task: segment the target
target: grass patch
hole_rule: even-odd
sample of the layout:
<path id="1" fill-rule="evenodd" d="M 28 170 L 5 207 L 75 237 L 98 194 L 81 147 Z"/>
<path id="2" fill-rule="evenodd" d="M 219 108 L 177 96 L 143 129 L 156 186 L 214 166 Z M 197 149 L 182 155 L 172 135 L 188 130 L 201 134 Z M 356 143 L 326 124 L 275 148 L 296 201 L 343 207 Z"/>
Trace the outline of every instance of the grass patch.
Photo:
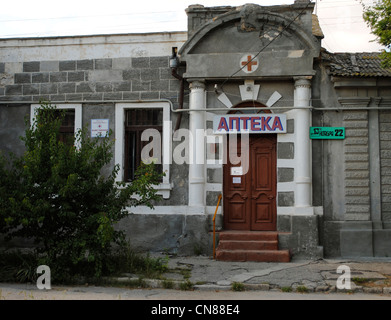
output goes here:
<path id="1" fill-rule="evenodd" d="M 173 289 L 174 287 L 174 282 L 171 280 L 162 280 L 162 285 L 164 289 Z"/>
<path id="2" fill-rule="evenodd" d="M 182 282 L 181 282 L 179 286 L 180 290 L 185 291 L 189 291 L 194 289 L 194 286 L 192 282 L 187 279 L 186 281 Z"/>
<path id="3" fill-rule="evenodd" d="M 290 287 L 283 287 L 282 286 L 281 291 L 286 293 L 291 292 L 292 292 L 292 288 Z"/>
<path id="4" fill-rule="evenodd" d="M 307 287 L 303 286 L 299 286 L 296 288 L 296 292 L 301 293 L 308 293 L 309 291 Z"/>
<path id="5" fill-rule="evenodd" d="M 233 282 L 231 285 L 232 290 L 237 292 L 244 291 L 245 289 L 245 287 L 243 283 L 237 282 Z"/>
<path id="6" fill-rule="evenodd" d="M 357 285 L 363 285 L 370 282 L 372 281 L 366 278 L 353 277 L 351 280 Z"/>

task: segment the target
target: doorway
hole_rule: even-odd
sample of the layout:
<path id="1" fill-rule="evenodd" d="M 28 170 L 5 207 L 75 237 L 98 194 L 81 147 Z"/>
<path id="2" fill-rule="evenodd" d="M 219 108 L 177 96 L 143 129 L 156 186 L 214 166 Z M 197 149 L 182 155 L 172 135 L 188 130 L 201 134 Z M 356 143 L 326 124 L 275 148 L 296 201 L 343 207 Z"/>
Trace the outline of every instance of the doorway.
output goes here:
<path id="1" fill-rule="evenodd" d="M 224 210 L 224 229 L 229 230 L 258 231 L 276 231 L 277 209 L 276 201 L 277 195 L 277 134 L 250 134 L 247 147 L 240 136 L 237 137 L 236 147 L 231 148 L 229 141 L 233 137 L 227 136 L 227 163 L 223 168 L 223 188 Z M 232 113 L 244 113 L 239 109 L 248 105 L 244 104 L 237 107 Z M 234 159 L 240 156 L 243 163 L 231 163 L 231 159 Z M 270 113 L 266 108 L 261 113 Z M 245 168 L 248 163 L 248 170 Z"/>

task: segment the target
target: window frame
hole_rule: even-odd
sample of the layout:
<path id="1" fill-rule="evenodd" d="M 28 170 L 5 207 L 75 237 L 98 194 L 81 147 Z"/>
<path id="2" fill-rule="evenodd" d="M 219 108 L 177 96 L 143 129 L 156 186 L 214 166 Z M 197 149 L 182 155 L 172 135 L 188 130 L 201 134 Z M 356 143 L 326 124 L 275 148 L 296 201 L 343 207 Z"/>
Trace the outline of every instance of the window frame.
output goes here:
<path id="1" fill-rule="evenodd" d="M 162 183 L 154 187 L 158 190 L 158 194 L 163 196 L 164 200 L 170 198 L 170 191 L 172 190 L 172 186 L 170 182 L 170 169 L 172 149 L 172 139 L 170 115 L 170 104 L 167 102 L 142 102 L 138 103 L 119 103 L 115 104 L 115 164 L 119 165 L 120 169 L 116 177 L 116 182 L 124 182 L 125 162 L 125 129 L 126 111 L 132 109 L 163 109 L 162 130 L 162 168 L 165 173 Z"/>
<path id="2" fill-rule="evenodd" d="M 74 134 L 76 138 L 76 133 L 82 130 L 82 105 L 80 104 L 54 104 L 57 110 L 58 109 L 74 109 L 75 111 Z M 34 124 L 34 119 L 36 118 L 38 110 L 42 107 L 40 104 L 32 104 L 30 110 L 30 125 L 33 126 Z M 75 141 L 75 145 L 78 149 L 80 146 L 80 141 Z"/>

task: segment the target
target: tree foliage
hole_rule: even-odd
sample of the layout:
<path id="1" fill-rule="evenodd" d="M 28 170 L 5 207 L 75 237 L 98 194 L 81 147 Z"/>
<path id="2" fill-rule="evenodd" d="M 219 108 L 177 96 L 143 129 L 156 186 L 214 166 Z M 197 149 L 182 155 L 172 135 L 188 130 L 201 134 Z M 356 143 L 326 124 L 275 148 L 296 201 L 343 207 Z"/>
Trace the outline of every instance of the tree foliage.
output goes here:
<path id="1" fill-rule="evenodd" d="M 372 33 L 377 36 L 377 41 L 388 49 L 382 53 L 383 67 L 390 68 L 391 66 L 391 51 L 390 53 L 391 45 L 391 0 L 378 0 L 375 5 L 371 6 L 366 6 L 361 0 L 364 10 L 363 17 L 367 24 L 371 29 Z"/>
<path id="2" fill-rule="evenodd" d="M 117 183 L 115 179 L 119 169 L 118 165 L 114 166 L 110 174 L 102 174 L 102 168 L 110 164 L 113 156 L 112 151 L 113 141 L 109 138 L 89 138 L 85 129 L 77 133 L 73 144 L 59 141 L 59 132 L 64 113 L 58 117 L 53 111 L 55 107 L 43 105 L 37 115 L 32 126 L 28 122 L 25 137 L 21 138 L 25 142 L 26 152 L 19 158 L 13 157 L 11 161 L 6 161 L 6 157 L 1 156 L 0 161 L 1 182 L 0 187 L 0 232 L 6 233 L 7 240 L 17 237 L 34 239 L 37 252 L 42 258 L 42 264 L 46 264 L 55 269 L 71 273 L 82 265 L 85 270 L 99 275 L 105 267 L 106 258 L 113 243 L 122 245 L 124 241 L 124 233 L 115 228 L 115 224 L 129 214 L 125 207 L 143 205 L 152 207 L 152 202 L 158 198 L 154 185 L 158 183 L 162 175 L 157 173 L 153 164 L 140 166 L 135 181 L 129 184 Z"/>

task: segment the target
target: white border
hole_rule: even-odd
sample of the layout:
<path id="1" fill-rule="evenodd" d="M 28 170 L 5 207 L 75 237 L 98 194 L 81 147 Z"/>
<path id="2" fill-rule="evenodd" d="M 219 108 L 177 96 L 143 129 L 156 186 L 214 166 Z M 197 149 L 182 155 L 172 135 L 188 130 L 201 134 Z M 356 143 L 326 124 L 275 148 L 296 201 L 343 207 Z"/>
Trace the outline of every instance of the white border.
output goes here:
<path id="1" fill-rule="evenodd" d="M 81 130 L 82 130 L 82 105 L 80 104 L 57 104 L 53 103 L 52 105 L 56 107 L 58 109 L 74 109 L 75 111 L 75 117 L 74 132 L 75 134 Z M 38 108 L 39 110 L 42 106 L 39 104 L 32 104 L 30 110 L 30 125 L 33 126 L 34 124 L 34 120 L 37 114 Z M 77 148 L 81 146 L 79 146 L 79 141 L 75 142 Z"/>
<path id="2" fill-rule="evenodd" d="M 124 149 L 125 145 L 124 140 L 124 132 L 125 110 L 130 109 L 146 109 L 150 108 L 157 109 L 161 108 L 163 110 L 162 155 L 162 161 L 163 171 L 167 174 L 163 177 L 163 181 L 160 185 L 156 186 L 159 195 L 162 195 L 164 199 L 168 199 L 170 196 L 170 191 L 172 190 L 172 186 L 170 183 L 170 169 L 172 150 L 172 134 L 170 116 L 170 106 L 168 102 L 160 101 L 155 102 L 127 103 L 119 103 L 115 104 L 115 163 L 119 164 L 120 168 L 115 181 L 121 182 L 123 181 L 124 169 L 124 160 L 125 154 Z"/>

